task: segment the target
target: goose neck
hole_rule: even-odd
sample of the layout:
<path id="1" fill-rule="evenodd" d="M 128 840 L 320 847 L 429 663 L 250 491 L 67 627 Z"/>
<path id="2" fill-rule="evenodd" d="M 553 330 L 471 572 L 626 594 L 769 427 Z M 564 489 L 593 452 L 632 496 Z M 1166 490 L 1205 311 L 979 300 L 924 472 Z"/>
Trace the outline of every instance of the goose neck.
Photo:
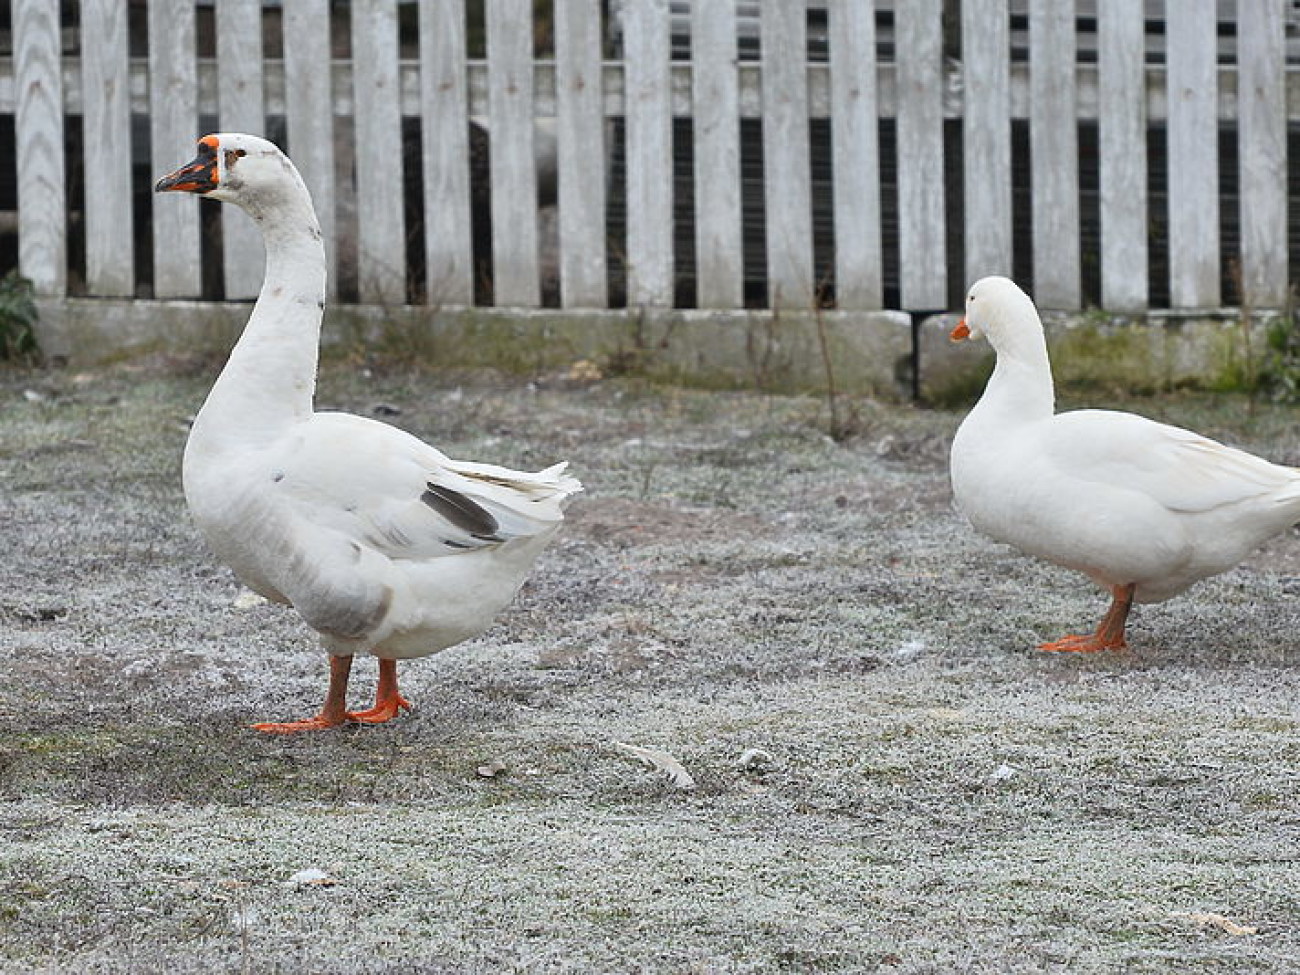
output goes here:
<path id="1" fill-rule="evenodd" d="M 987 334 L 997 356 L 995 369 L 986 389 L 985 400 L 1002 407 L 1014 417 L 1037 419 L 1054 412 L 1054 391 L 1050 360 L 1044 330 L 1031 306 L 1027 315 L 1008 315 L 995 322 Z"/>
<path id="2" fill-rule="evenodd" d="M 319 228 L 308 201 L 305 209 L 248 210 L 264 236 L 266 259 L 264 281 L 250 318 L 195 423 L 195 435 L 215 441 L 231 436 L 244 445 L 260 439 L 271 440 L 281 435 L 287 426 L 312 416 L 327 267 Z"/>
<path id="3" fill-rule="evenodd" d="M 1041 362 L 1036 363 L 1000 355 L 984 394 L 976 408 L 987 414 L 997 414 L 1002 423 L 1031 422 L 1050 416 L 1055 412 L 1054 388 L 1050 368 L 1045 356 Z"/>

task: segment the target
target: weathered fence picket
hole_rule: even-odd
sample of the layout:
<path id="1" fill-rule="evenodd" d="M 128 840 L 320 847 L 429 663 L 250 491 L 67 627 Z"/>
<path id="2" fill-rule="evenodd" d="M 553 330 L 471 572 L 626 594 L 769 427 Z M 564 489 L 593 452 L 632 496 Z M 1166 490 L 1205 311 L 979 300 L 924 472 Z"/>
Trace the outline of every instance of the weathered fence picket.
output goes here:
<path id="1" fill-rule="evenodd" d="M 806 55 L 806 12 L 804 0 L 763 0 L 761 11 L 763 142 L 768 294 L 770 306 L 808 308 L 813 300 L 812 220 Z"/>
<path id="2" fill-rule="evenodd" d="M 743 306 L 743 256 L 738 68 L 735 6 L 724 3 L 692 4 L 691 34 L 693 61 L 691 111 L 693 124 L 697 306 L 704 308 L 735 308 Z"/>
<path id="3" fill-rule="evenodd" d="M 1285 0 L 1238 0 L 1238 69 L 1241 249 L 1240 269 L 1243 300 L 1257 307 L 1283 307 L 1289 302 L 1287 236 L 1287 127 L 1286 123 Z"/>
<path id="4" fill-rule="evenodd" d="M 491 153 L 490 151 L 493 276 L 496 305 L 536 306 L 540 301 L 538 250 L 536 157 L 535 148 L 532 7 L 531 0 L 486 0 Z"/>
<path id="5" fill-rule="evenodd" d="M 962 118 L 963 201 L 965 226 L 965 277 L 969 282 L 988 274 L 1008 275 L 1012 272 L 1010 84 L 1009 18 L 1006 0 L 965 0 L 961 9 L 964 108 Z"/>
<path id="6" fill-rule="evenodd" d="M 875 12 L 873 0 L 833 0 L 828 4 L 831 76 L 833 169 L 835 174 L 834 216 L 836 305 L 845 309 L 872 309 L 884 306 L 880 199 Z"/>
<path id="7" fill-rule="evenodd" d="M 400 304 L 406 300 L 406 260 L 403 200 L 403 162 L 398 70 L 398 28 L 396 0 L 355 0 L 352 6 L 353 76 L 356 104 L 365 108 L 355 113 L 355 127 L 357 222 L 357 283 L 362 300 L 386 304 Z"/>
<path id="8" fill-rule="evenodd" d="M 606 165 L 605 122 L 602 108 L 601 25 L 599 0 L 557 0 L 555 9 L 556 77 L 557 117 L 556 121 L 561 304 L 565 307 L 603 307 L 607 304 L 606 217 Z"/>
<path id="9" fill-rule="evenodd" d="M 322 232 L 330 271 L 327 283 L 327 293 L 331 298 L 337 294 L 336 193 L 333 112 L 331 102 L 330 8 L 328 0 L 283 0 L 283 35 L 291 40 L 283 45 L 284 75 L 284 109 L 289 150 L 314 202 Z"/>
<path id="10" fill-rule="evenodd" d="M 948 302 L 946 230 L 946 199 L 944 176 L 943 90 L 945 81 L 943 53 L 942 0 L 910 0 L 897 6 L 895 13 L 897 116 L 897 150 L 898 238 L 900 253 L 900 304 L 906 308 L 933 309 L 945 307 Z"/>
<path id="11" fill-rule="evenodd" d="M 120 191 L 130 187 L 132 154 L 129 96 L 128 29 L 126 6 L 113 3 L 86 3 L 81 10 L 84 172 L 94 173 L 109 191 L 85 193 L 86 287 L 91 293 L 109 297 L 130 296 L 135 294 L 134 225 L 131 193 Z"/>
<path id="12" fill-rule="evenodd" d="M 1098 0 L 1098 54 L 1099 104 L 1108 108 L 1099 118 L 1099 174 L 1102 306 L 1117 311 L 1136 311 L 1145 307 L 1148 300 L 1148 256 L 1147 121 L 1144 62 L 1144 26 L 1142 5 L 1131 0 Z"/>
<path id="13" fill-rule="evenodd" d="M 224 0 L 215 8 L 218 75 L 219 127 L 224 131 L 261 133 L 266 127 L 263 106 L 262 0 Z M 232 299 L 255 297 L 259 291 L 263 277 L 264 258 L 261 234 L 244 213 L 232 208 L 221 210 L 225 298 Z"/>
<path id="14" fill-rule="evenodd" d="M 627 303 L 634 307 L 667 307 L 673 304 L 673 157 L 669 19 L 667 0 L 628 0 L 624 14 L 625 55 L 627 244 Z"/>
<path id="15" fill-rule="evenodd" d="M 283 137 L 318 207 L 334 296 L 364 303 L 458 305 L 738 309 L 751 305 L 926 311 L 954 305 L 973 276 L 1017 272 L 1043 307 L 1144 312 L 1153 302 L 1177 309 L 1213 309 L 1225 298 L 1260 308 L 1288 307 L 1300 212 L 1288 183 L 1291 134 L 1300 132 L 1300 8 L 1286 0 L 681 0 L 361 0 L 150 1 L 137 19 L 123 2 L 11 2 L 12 57 L 0 54 L 0 116 L 14 117 L 16 180 L 0 182 L 0 239 L 45 297 L 249 298 L 261 284 L 260 238 L 237 209 L 203 209 L 190 197 L 153 197 L 140 172 L 160 175 L 187 160 L 204 128 L 246 129 Z M 202 270 L 218 249 L 201 235 L 219 222 L 222 278 Z M 131 129 L 147 115 L 148 140 Z"/>
<path id="16" fill-rule="evenodd" d="M 1217 125 L 1216 0 L 1179 0 L 1177 14 L 1167 20 L 1168 176 L 1168 203 L 1170 295 L 1173 307 L 1214 307 L 1220 302 L 1218 162 Z"/>
<path id="17" fill-rule="evenodd" d="M 65 223 L 64 159 L 62 143 L 63 105 L 60 63 L 60 34 L 56 8 L 42 0 L 16 0 L 13 9 L 13 28 L 17 55 L 15 59 L 17 162 L 17 192 L 24 205 L 19 210 L 19 252 L 21 265 L 41 293 L 62 295 L 67 286 L 67 251 Z"/>
<path id="18" fill-rule="evenodd" d="M 1076 95 L 1076 66 L 1073 60 L 1060 54 L 1076 50 L 1074 0 L 1031 0 L 1029 12 L 1031 108 L 1030 137 L 1033 269 L 1035 297 L 1044 306 L 1061 309 L 1078 309 L 1081 304 L 1081 265 L 1078 138 Z"/>
<path id="19" fill-rule="evenodd" d="M 161 176 L 187 161 L 194 154 L 198 114 L 195 5 L 189 0 L 153 0 L 148 6 L 149 76 L 149 108 L 152 170 Z M 198 199 L 169 194 L 152 200 L 154 297 L 199 297 L 202 293 Z"/>
<path id="20" fill-rule="evenodd" d="M 333 272 L 337 250 L 334 214 L 334 114 L 330 107 L 330 25 L 329 0 L 283 0 L 283 34 L 292 41 L 285 44 L 285 128 L 289 141 L 289 150 L 313 200 L 325 243 L 325 255 L 331 271 L 325 292 L 332 297 L 338 294 L 338 276 Z"/>
<path id="21" fill-rule="evenodd" d="M 468 111 L 465 73 L 466 47 L 465 9 L 460 4 L 429 4 L 420 20 L 421 100 L 425 230 L 426 301 L 432 304 L 470 305 L 474 297 L 472 225 L 468 153 Z"/>

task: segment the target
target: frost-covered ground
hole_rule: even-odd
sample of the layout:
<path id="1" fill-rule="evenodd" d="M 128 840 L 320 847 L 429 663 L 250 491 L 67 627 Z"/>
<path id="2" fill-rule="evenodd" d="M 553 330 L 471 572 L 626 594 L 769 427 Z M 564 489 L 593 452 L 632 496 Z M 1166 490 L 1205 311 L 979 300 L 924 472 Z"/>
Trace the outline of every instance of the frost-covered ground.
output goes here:
<path id="1" fill-rule="evenodd" d="M 978 538 L 952 509 L 944 463 L 958 415 L 855 402 L 857 436 L 832 443 L 821 400 L 659 389 L 627 381 L 573 383 L 329 366 L 321 382 L 321 404 L 386 416 L 456 455 L 527 467 L 569 457 L 589 489 L 516 603 L 482 639 L 401 669 L 416 711 L 387 726 L 288 739 L 259 737 L 248 723 L 313 714 L 325 689 L 326 662 L 292 612 L 249 602 L 199 543 L 185 516 L 178 477 L 185 428 L 216 368 L 156 363 L 94 374 L 0 373 L 0 970 L 18 972 L 330 972 L 1169 971 L 1298 971 L 1300 962 L 1300 538 L 1288 534 L 1244 566 L 1165 605 L 1136 610 L 1131 655 L 1044 656 L 1033 643 L 1095 625 L 1105 601 L 1087 582 Z M 1189 395 L 1128 404 L 1291 463 L 1300 462 L 1296 411 Z M 670 751 L 697 782 L 685 791 L 618 751 L 615 741 Z M 353 703 L 368 699 L 375 665 L 360 663 Z"/>

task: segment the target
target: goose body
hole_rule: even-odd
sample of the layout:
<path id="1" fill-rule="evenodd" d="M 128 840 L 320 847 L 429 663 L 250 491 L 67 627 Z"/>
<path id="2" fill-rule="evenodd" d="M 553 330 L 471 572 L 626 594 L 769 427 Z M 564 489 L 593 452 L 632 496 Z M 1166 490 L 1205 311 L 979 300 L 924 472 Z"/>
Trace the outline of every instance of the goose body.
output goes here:
<path id="1" fill-rule="evenodd" d="M 194 422 L 183 458 L 184 491 L 193 520 L 213 552 L 251 589 L 271 600 L 291 605 L 318 634 L 331 659 L 331 688 L 319 715 L 305 721 L 256 725 L 261 731 L 288 732 L 327 727 L 351 720 L 378 723 L 409 705 L 397 690 L 395 660 L 431 654 L 481 633 L 514 596 L 534 562 L 563 520 L 562 504 L 582 487 L 560 464 L 534 474 L 452 459 L 404 431 L 374 420 L 345 413 L 315 411 L 313 402 L 325 284 L 325 257 L 312 202 L 294 166 L 276 146 L 257 137 L 234 133 L 205 136 L 196 160 L 159 181 L 157 189 L 195 192 L 242 206 L 265 235 L 266 278 L 250 319 Z M 346 711 L 347 678 L 353 655 L 367 652 L 380 658 L 380 684 L 374 708 Z"/>
<path id="2" fill-rule="evenodd" d="M 1158 602 L 1179 594 L 1198 581 L 1231 568 L 1261 543 L 1300 520 L 1300 470 L 1275 464 L 1191 432 L 1129 413 L 1101 410 L 1055 413 L 1053 384 L 1042 324 L 1031 300 L 1009 279 L 991 276 L 974 283 L 967 296 L 965 317 L 953 332 L 954 339 L 986 336 L 997 352 L 997 363 L 983 396 L 958 429 L 951 451 L 951 478 L 956 503 L 977 530 L 1026 553 L 1084 573 L 1112 592 L 1113 604 L 1098 632 L 1043 645 L 1050 650 L 1095 650 L 1124 647 L 1124 625 L 1130 602 Z"/>

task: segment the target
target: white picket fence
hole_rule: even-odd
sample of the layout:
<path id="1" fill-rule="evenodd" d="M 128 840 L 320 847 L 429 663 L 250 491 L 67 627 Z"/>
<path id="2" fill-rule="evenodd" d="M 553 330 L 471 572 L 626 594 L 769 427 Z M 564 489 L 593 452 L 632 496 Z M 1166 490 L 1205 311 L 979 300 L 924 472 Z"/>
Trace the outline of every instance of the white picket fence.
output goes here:
<path id="1" fill-rule="evenodd" d="M 222 215 L 221 281 L 203 273 L 215 255 L 196 200 L 151 197 L 148 181 L 190 158 L 196 136 L 208 130 L 280 131 L 319 206 L 331 253 L 354 301 L 473 305 L 487 276 L 493 303 L 506 306 L 736 308 L 747 301 L 798 308 L 829 299 L 840 309 L 943 309 L 979 274 L 1018 272 L 1046 308 L 1211 308 L 1227 300 L 1280 308 L 1289 300 L 1288 134 L 1300 119 L 1300 73 L 1288 64 L 1288 0 L 1166 0 L 1099 0 L 553 0 L 554 50 L 535 58 L 533 0 L 355 0 L 349 5 L 317 0 L 147 0 L 147 55 L 132 49 L 128 2 L 96 0 L 61 5 L 53 0 L 11 0 L 12 57 L 0 58 L 0 115 L 15 115 L 18 261 L 43 295 L 245 298 L 258 290 L 261 252 L 249 223 Z M 472 118 L 490 133 L 490 252 L 485 275 L 475 260 Z M 553 235 L 539 218 L 539 158 L 554 158 L 557 199 Z M 482 24 L 486 56 L 470 56 L 469 28 Z M 215 35 L 215 51 L 198 48 L 205 17 Z M 559 287 L 546 297 L 546 266 L 551 252 Z M 153 245 L 138 255 L 131 241 L 147 231 Z M 747 270 L 746 251 L 762 253 L 759 271 Z M 273 23 L 281 51 L 265 54 Z"/>

